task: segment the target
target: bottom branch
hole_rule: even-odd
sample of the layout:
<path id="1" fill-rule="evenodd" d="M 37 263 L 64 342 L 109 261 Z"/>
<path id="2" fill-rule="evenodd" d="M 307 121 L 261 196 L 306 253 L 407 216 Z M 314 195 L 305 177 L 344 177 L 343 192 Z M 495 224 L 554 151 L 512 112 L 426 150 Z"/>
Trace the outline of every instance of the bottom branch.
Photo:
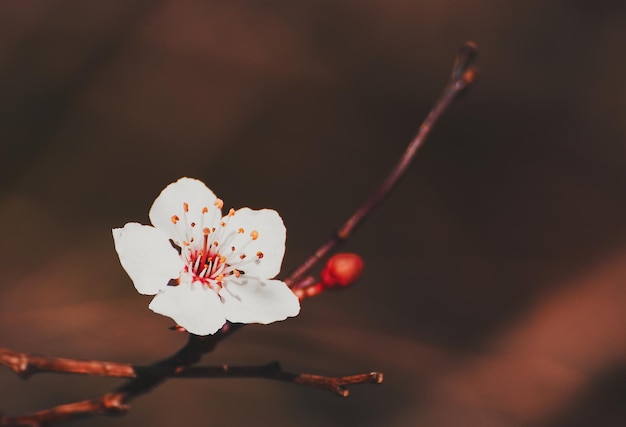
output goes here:
<path id="1" fill-rule="evenodd" d="M 49 424 L 89 417 L 97 414 L 116 415 L 120 415 L 124 414 L 130 409 L 128 405 L 124 404 L 122 396 L 116 393 L 108 393 L 96 399 L 85 400 L 57 406 L 49 409 L 22 416 L 0 416 L 0 425 L 4 426 L 21 427 L 41 427 Z"/>
<path id="2" fill-rule="evenodd" d="M 171 378 L 205 379 L 210 378 L 264 378 L 328 390 L 341 397 L 346 397 L 350 394 L 347 386 L 359 384 L 380 384 L 383 380 L 383 373 L 373 372 L 347 376 L 333 377 L 284 371 L 278 362 L 271 362 L 267 364 L 251 366 L 228 366 L 182 367 L 170 372 L 164 371 L 158 366 L 139 368 L 148 379 L 155 374 L 162 379 Z M 126 413 L 130 408 L 126 402 L 134 395 L 121 390 L 116 392 L 107 393 L 98 398 L 61 405 L 45 410 L 21 416 L 6 416 L 0 415 L 0 426 L 25 427 L 42 427 L 54 423 L 90 417 L 96 415 L 121 415 Z M 141 374 L 136 380 L 142 380 Z M 138 374 L 132 373 L 133 378 Z"/>

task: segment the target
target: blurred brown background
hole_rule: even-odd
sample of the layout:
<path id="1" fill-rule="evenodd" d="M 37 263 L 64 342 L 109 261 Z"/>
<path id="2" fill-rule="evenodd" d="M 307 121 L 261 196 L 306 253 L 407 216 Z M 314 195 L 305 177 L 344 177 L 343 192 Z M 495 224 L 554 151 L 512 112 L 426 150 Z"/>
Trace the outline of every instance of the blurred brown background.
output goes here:
<path id="1" fill-rule="evenodd" d="M 271 326 L 251 326 L 222 344 L 206 363 L 261 363 L 278 358 L 291 370 L 328 374 L 381 370 L 387 375 L 383 386 L 359 386 L 345 401 L 324 392 L 264 380 L 172 381 L 134 402 L 131 414 L 121 418 L 96 418 L 74 424 L 85 426 L 259 425 L 294 426 L 626 426 L 626 10 L 623 2 L 597 1 L 341 1 L 16 1 L 0 1 L 0 346 L 48 355 L 145 363 L 170 354 L 184 342 L 184 336 L 167 330 L 172 321 L 148 311 L 149 298 L 137 294 L 114 253 L 110 229 L 132 220 L 146 223 L 149 206 L 162 187 L 182 176 L 200 177 L 230 206 L 272 207 L 283 215 L 289 234 L 283 270 L 287 272 L 326 237 L 386 174 L 417 129 L 447 78 L 455 52 L 466 39 L 476 40 L 481 50 L 479 82 L 438 126 L 403 183 L 345 247 L 366 259 L 365 277 L 350 290 L 307 300 L 299 317 Z M 23 382 L 0 369 L 0 411 L 18 413 L 98 395 L 120 382 L 106 379 L 41 375 Z"/>

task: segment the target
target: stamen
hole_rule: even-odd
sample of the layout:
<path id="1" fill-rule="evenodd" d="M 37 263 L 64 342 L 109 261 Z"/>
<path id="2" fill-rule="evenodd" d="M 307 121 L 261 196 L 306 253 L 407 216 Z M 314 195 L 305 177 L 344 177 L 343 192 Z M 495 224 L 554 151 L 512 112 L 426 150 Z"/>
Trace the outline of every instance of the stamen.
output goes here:
<path id="1" fill-rule="evenodd" d="M 208 213 L 208 207 L 203 207 L 202 210 L 202 214 Z"/>
<path id="2" fill-rule="evenodd" d="M 177 224 L 177 223 L 180 219 L 177 215 L 173 215 L 171 218 L 171 220 L 173 224 Z"/>
<path id="3" fill-rule="evenodd" d="M 245 259 L 247 255 L 245 254 L 242 254 L 242 256 L 241 254 L 239 258 L 242 260 Z"/>
<path id="4" fill-rule="evenodd" d="M 213 244 L 213 246 L 217 247 L 219 244 L 219 242 L 218 241 L 214 241 Z"/>
<path id="5" fill-rule="evenodd" d="M 183 208 L 185 213 L 188 213 L 189 209 L 189 204 L 186 202 L 183 203 Z"/>
<path id="6" fill-rule="evenodd" d="M 215 237 L 216 241 L 217 239 L 223 247 L 229 247 L 231 246 L 233 242 L 232 242 L 236 235 L 235 231 L 230 230 L 226 227 L 227 228 L 222 228 L 216 233 L 218 233 Z"/>
<path id="7" fill-rule="evenodd" d="M 202 259 L 201 263 L 203 265 L 207 264 L 208 250 L 207 246 L 208 240 L 208 235 L 211 231 L 207 228 L 203 228 L 203 240 Z"/>
<path id="8" fill-rule="evenodd" d="M 198 272 L 199 272 L 200 267 L 201 263 L 201 257 L 197 257 L 195 262 L 194 263 L 193 267 L 193 271 Z M 201 272 L 197 275 L 201 276 L 202 275 Z"/>
<path id="9" fill-rule="evenodd" d="M 186 241 L 182 241 L 182 244 L 185 246 L 190 246 L 190 242 Z"/>
<path id="10" fill-rule="evenodd" d="M 223 228 L 224 227 L 226 226 L 226 223 L 222 221 L 220 224 Z"/>
<path id="11" fill-rule="evenodd" d="M 256 240 L 258 239 L 259 235 L 258 231 L 254 230 L 250 233 L 250 235 L 252 238 L 252 240 Z"/>
<path id="12" fill-rule="evenodd" d="M 243 234 L 245 232 L 244 228 L 239 228 L 238 231 L 239 234 Z"/>
<path id="13" fill-rule="evenodd" d="M 224 201 L 218 198 L 217 198 L 214 203 L 214 206 L 221 210 L 223 206 Z"/>
<path id="14" fill-rule="evenodd" d="M 260 251 L 256 253 L 257 257 L 260 259 L 262 259 L 264 256 L 264 254 Z"/>
<path id="15" fill-rule="evenodd" d="M 217 260 L 217 258 L 213 258 L 213 259 L 211 262 L 211 267 L 209 270 L 209 275 L 212 276 L 217 273 L 218 268 L 219 266 Z M 219 254 L 218 255 L 219 257 Z"/>
<path id="16" fill-rule="evenodd" d="M 191 222 L 190 226 L 192 227 L 192 228 L 196 226 L 196 223 L 195 222 Z"/>
<path id="17" fill-rule="evenodd" d="M 236 269 L 234 269 L 232 273 L 236 276 L 235 277 L 239 278 L 241 275 L 240 271 L 239 271 Z"/>
<path id="18" fill-rule="evenodd" d="M 224 264 L 226 261 L 226 257 L 224 256 L 220 256 L 220 263 Z"/>
<path id="19" fill-rule="evenodd" d="M 235 252 L 236 249 L 235 246 L 232 246 L 231 249 L 232 252 Z"/>
<path id="20" fill-rule="evenodd" d="M 230 217 L 234 216 L 236 211 L 235 212 L 234 208 L 231 208 L 229 211 L 228 216 Z"/>

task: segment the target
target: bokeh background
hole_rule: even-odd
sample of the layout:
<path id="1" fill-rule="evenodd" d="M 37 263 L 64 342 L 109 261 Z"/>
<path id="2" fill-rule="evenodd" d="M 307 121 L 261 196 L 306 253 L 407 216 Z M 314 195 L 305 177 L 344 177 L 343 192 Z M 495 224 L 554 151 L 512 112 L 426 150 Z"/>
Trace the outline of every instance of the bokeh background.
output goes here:
<path id="1" fill-rule="evenodd" d="M 262 380 L 174 380 L 132 403 L 132 412 L 121 418 L 99 417 L 73 424 L 79 426 L 265 425 L 280 426 L 624 426 L 626 422 L 626 11 L 624 2 L 459 0 L 262 1 L 4 1 L 0 3 L 0 346 L 54 356 L 109 360 L 144 364 L 173 353 L 186 338 L 167 329 L 172 321 L 148 311 L 149 298 L 137 294 L 114 253 L 110 229 L 132 220 L 147 223 L 150 204 L 164 186 L 184 175 L 201 178 L 230 206 L 271 207 L 280 212 L 288 228 L 288 248 L 282 271 L 289 271 L 332 232 L 385 176 L 417 129 L 447 79 L 454 54 L 466 39 L 474 40 L 481 49 L 479 81 L 440 123 L 403 182 L 344 248 L 366 259 L 364 277 L 351 289 L 307 300 L 299 317 L 269 326 L 250 326 L 227 340 L 204 362 L 254 364 L 278 359 L 290 370 L 335 375 L 377 370 L 385 372 L 384 385 L 354 387 L 350 398 L 342 400 L 326 392 Z M 117 380 L 42 374 L 24 382 L 5 369 L 0 370 L 0 411 L 16 414 L 98 395 L 119 384 Z"/>

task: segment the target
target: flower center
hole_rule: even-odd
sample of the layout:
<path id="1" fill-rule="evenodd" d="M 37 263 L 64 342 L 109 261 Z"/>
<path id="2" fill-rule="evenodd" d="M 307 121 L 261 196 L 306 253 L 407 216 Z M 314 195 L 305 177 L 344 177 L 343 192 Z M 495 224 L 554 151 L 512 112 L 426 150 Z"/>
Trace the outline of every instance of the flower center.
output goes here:
<path id="1" fill-rule="evenodd" d="M 220 289 L 226 272 L 232 274 L 237 270 L 232 270 L 226 261 L 226 257 L 220 254 L 217 250 L 220 243 L 216 240 L 210 243 L 209 236 L 212 230 L 206 226 L 203 230 L 203 245 L 201 250 L 190 248 L 186 258 L 187 263 L 185 270 L 193 275 L 193 281 L 199 281 L 213 289 L 216 284 Z"/>
<path id="2" fill-rule="evenodd" d="M 173 242 L 185 263 L 184 272 L 192 276 L 191 282 L 199 282 L 217 292 L 222 289 L 225 280 L 233 276 L 237 279 L 246 272 L 241 268 L 250 262 L 259 262 L 265 255 L 260 251 L 256 252 L 255 256 L 248 256 L 245 250 L 249 243 L 258 239 L 259 232 L 254 230 L 248 234 L 249 239 L 244 240 L 243 244 L 238 248 L 231 243 L 235 237 L 246 233 L 243 227 L 236 229 L 228 226 L 230 220 L 237 212 L 232 208 L 225 217 L 220 219 L 220 214 L 223 203 L 220 198 L 214 202 L 216 209 L 211 213 L 207 207 L 201 209 L 200 224 L 188 221 L 187 215 L 189 211 L 188 203 L 183 203 L 183 219 L 174 214 L 170 219 L 175 226 L 175 233 Z M 201 238 L 198 232 L 202 229 Z"/>

